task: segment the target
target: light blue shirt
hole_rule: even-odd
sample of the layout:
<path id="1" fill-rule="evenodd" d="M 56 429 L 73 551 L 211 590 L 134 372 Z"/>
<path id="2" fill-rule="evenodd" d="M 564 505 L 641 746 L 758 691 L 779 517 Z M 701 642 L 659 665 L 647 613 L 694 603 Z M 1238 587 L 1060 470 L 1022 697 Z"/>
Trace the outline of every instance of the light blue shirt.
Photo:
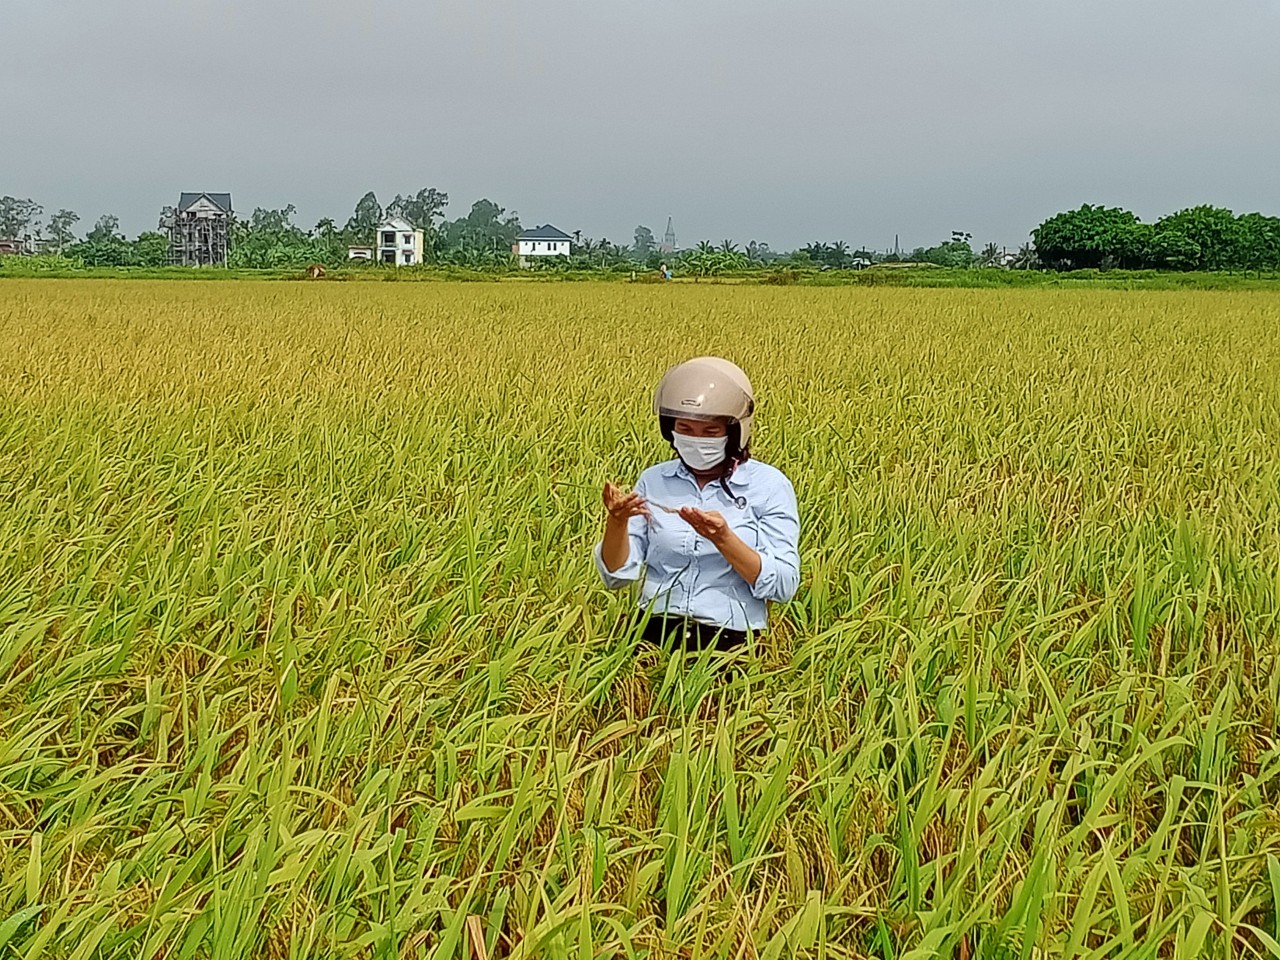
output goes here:
<path id="1" fill-rule="evenodd" d="M 667 613 L 734 630 L 762 631 L 767 625 L 767 601 L 785 602 L 794 596 L 800 579 L 798 510 L 793 486 L 780 470 L 753 459 L 737 467 L 727 482 L 734 497 L 727 497 L 718 480 L 700 489 L 694 477 L 678 458 L 645 469 L 634 489 L 649 502 L 651 517 L 633 516 L 628 523 L 630 553 L 625 564 L 610 573 L 602 560 L 602 542 L 595 545 L 595 563 L 606 586 L 614 590 L 641 580 L 640 608 L 652 608 L 653 615 Z M 676 508 L 687 506 L 722 513 L 735 533 L 761 556 L 761 570 L 753 586 L 734 570 L 712 543 L 699 535 L 679 515 L 662 510 L 659 505 Z"/>

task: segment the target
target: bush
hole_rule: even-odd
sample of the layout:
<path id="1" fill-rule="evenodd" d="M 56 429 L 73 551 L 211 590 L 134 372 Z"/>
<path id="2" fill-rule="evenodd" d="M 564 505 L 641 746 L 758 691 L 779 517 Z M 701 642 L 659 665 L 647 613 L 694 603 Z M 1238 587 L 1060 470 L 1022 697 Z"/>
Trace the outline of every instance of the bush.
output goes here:
<path id="1" fill-rule="evenodd" d="M 761 284 L 774 285 L 793 285 L 799 282 L 801 272 L 794 268 L 782 268 L 769 271 L 760 280 Z"/>
<path id="2" fill-rule="evenodd" d="M 0 256 L 0 274 L 8 276 L 43 276 L 66 273 L 84 269 L 85 265 L 82 259 L 54 254 L 35 256 Z"/>

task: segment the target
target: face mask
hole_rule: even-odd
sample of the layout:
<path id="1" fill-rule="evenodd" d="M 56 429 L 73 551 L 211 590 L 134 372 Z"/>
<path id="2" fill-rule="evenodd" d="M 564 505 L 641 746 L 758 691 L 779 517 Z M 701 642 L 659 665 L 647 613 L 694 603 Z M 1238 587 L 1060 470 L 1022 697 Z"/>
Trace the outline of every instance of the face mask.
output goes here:
<path id="1" fill-rule="evenodd" d="M 727 437 L 696 437 L 675 433 L 673 437 L 673 444 L 681 460 L 692 470 L 710 470 L 723 462 L 726 456 Z"/>

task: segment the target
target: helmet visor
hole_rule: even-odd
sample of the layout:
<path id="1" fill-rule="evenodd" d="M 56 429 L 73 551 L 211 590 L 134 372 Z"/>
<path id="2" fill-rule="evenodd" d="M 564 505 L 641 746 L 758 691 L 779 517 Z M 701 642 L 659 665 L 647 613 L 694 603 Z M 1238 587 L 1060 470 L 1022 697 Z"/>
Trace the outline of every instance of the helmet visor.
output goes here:
<path id="1" fill-rule="evenodd" d="M 660 416 L 684 420 L 692 420 L 708 422 L 718 422 L 729 423 L 736 422 L 736 418 L 726 414 L 709 413 L 686 409 L 681 409 L 665 406 L 660 406 L 658 412 Z"/>

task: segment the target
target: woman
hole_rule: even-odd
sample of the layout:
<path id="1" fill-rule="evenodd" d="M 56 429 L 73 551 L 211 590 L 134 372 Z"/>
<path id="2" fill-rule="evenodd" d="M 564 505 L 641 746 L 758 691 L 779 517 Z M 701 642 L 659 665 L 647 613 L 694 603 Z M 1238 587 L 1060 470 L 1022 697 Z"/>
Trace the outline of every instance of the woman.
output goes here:
<path id="1" fill-rule="evenodd" d="M 730 649 L 744 642 L 748 632 L 759 635 L 767 626 L 767 601 L 785 602 L 793 596 L 799 583 L 798 514 L 793 486 L 780 471 L 749 456 L 754 403 L 751 385 L 742 369 L 722 358 L 700 357 L 671 368 L 659 383 L 654 404 L 662 436 L 672 445 L 677 458 L 645 469 L 630 494 L 607 482 L 603 494 L 607 515 L 605 535 L 594 551 L 597 566 L 606 586 L 614 590 L 643 579 L 639 606 L 651 610 L 644 637 L 658 645 L 673 636 L 687 647 Z"/>

